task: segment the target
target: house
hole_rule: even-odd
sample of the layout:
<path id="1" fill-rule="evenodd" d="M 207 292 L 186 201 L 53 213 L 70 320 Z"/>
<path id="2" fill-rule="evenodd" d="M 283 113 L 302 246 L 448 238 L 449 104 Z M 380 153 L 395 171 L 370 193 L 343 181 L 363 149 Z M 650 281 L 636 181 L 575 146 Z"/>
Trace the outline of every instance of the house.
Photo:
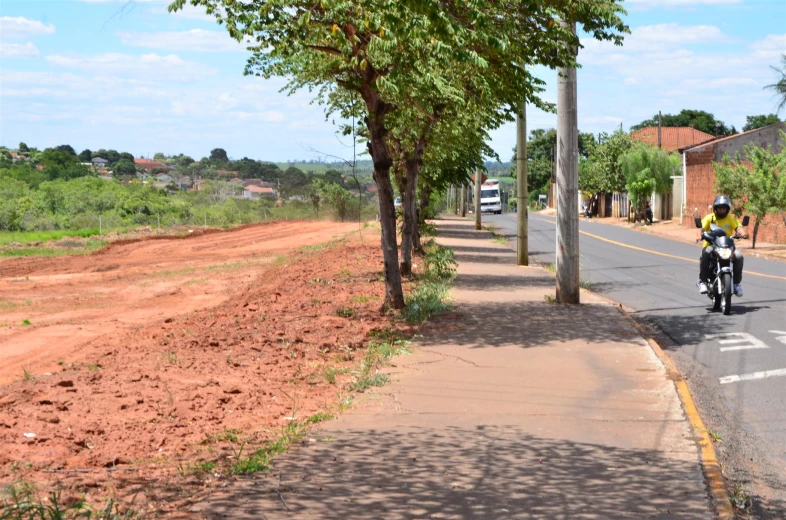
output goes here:
<path id="1" fill-rule="evenodd" d="M 264 196 L 271 197 L 276 197 L 276 193 L 272 188 L 266 187 L 261 187 L 253 185 L 250 185 L 243 188 L 243 197 L 249 199 L 255 200 L 260 198 Z"/>
<path id="2" fill-rule="evenodd" d="M 686 147 L 714 140 L 715 136 L 691 127 L 665 127 L 649 126 L 631 132 L 631 140 L 657 147 L 669 152 L 679 152 Z M 679 208 L 679 195 L 674 196 L 680 192 L 679 183 L 673 176 L 674 185 L 671 192 L 666 194 L 653 194 L 650 202 L 654 217 L 661 220 L 671 220 L 674 215 L 680 215 L 680 210 L 674 211 L 675 205 Z M 598 206 L 598 216 L 629 217 L 629 203 L 627 193 L 601 194 Z"/>
<path id="3" fill-rule="evenodd" d="M 91 160 L 92 164 L 97 167 L 106 167 L 109 163 L 109 161 L 100 157 L 96 157 Z"/>
<path id="4" fill-rule="evenodd" d="M 150 174 L 155 169 L 167 169 L 166 165 L 160 162 L 154 160 L 143 158 L 135 158 L 134 161 L 136 167 L 140 169 L 144 169 Z"/>
<path id="5" fill-rule="evenodd" d="M 179 188 L 183 190 L 187 190 L 191 187 L 192 183 L 191 178 L 187 176 L 181 176 L 172 180 Z"/>
<path id="6" fill-rule="evenodd" d="M 157 183 L 158 182 L 167 183 L 171 181 L 172 179 L 173 178 L 168 175 L 163 173 L 161 173 L 154 176 L 154 177 Z"/>
<path id="7" fill-rule="evenodd" d="M 744 147 L 750 143 L 762 147 L 771 146 L 774 153 L 779 152 L 782 146 L 780 131 L 786 131 L 786 123 L 778 123 L 769 126 L 687 147 L 681 150 L 683 158 L 682 194 L 681 223 L 688 227 L 694 227 L 694 217 L 702 217 L 709 213 L 716 194 L 715 189 L 715 175 L 713 163 L 721 161 L 726 153 L 733 159 L 739 153 L 741 162 L 747 163 Z M 768 215 L 761 224 L 758 233 L 758 240 L 775 243 L 786 243 L 786 228 L 780 215 Z"/>
<path id="8" fill-rule="evenodd" d="M 709 141 L 716 138 L 712 135 L 690 127 L 660 127 L 660 137 L 658 126 L 650 126 L 631 132 L 631 138 L 633 141 L 656 146 L 670 152 L 674 152 L 689 146 Z"/>

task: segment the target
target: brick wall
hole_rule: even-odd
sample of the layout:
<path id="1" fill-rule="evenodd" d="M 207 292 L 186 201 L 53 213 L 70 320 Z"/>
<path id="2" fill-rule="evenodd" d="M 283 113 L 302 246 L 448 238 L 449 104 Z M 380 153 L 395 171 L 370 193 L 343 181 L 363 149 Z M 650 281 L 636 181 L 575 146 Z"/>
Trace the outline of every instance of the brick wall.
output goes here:
<path id="1" fill-rule="evenodd" d="M 696 216 L 703 217 L 711 212 L 711 206 L 716 195 L 715 190 L 715 176 L 713 164 L 716 152 L 716 145 L 710 145 L 693 152 L 688 151 L 686 155 L 686 166 L 687 170 L 685 212 L 683 220 L 683 225 L 690 228 L 695 228 L 694 220 Z M 779 243 L 786 243 L 786 227 L 780 215 L 767 215 L 760 226 L 757 240 L 762 242 Z M 753 231 L 753 221 L 748 229 L 751 235 Z"/>

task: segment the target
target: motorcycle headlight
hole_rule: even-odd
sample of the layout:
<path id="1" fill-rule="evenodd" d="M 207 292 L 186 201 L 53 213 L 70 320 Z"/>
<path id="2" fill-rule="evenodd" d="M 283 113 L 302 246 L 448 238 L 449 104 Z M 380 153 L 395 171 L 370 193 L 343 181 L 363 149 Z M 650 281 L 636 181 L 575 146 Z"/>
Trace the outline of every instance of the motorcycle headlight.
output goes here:
<path id="1" fill-rule="evenodd" d="M 724 260 L 727 260 L 731 258 L 732 252 L 731 248 L 719 248 L 718 250 L 717 248 L 717 253 L 720 258 Z"/>

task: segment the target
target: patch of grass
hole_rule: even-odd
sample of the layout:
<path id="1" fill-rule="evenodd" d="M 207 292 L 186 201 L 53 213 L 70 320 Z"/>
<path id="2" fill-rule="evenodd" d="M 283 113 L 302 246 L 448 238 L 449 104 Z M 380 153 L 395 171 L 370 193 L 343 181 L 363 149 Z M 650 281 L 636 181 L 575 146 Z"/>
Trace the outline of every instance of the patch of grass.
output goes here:
<path id="1" fill-rule="evenodd" d="M 75 500 L 63 500 L 60 489 L 53 491 L 44 500 L 40 497 L 34 484 L 21 480 L 17 480 L 5 488 L 0 503 L 0 517 L 4 520 L 59 520 L 83 518 L 102 520 L 121 520 L 134 518 L 138 515 L 133 509 L 127 508 L 123 510 L 118 502 L 112 498 L 100 509 L 88 503 L 84 498 Z"/>
<path id="2" fill-rule="evenodd" d="M 248 260 L 244 261 L 241 261 L 221 264 L 213 265 L 204 268 L 205 271 L 228 270 L 236 269 L 244 267 L 255 264 L 261 263 L 261 260 Z"/>
<path id="3" fill-rule="evenodd" d="M 356 313 L 353 309 L 349 308 L 341 308 L 336 311 L 336 315 L 340 317 L 346 318 L 350 318 L 355 317 Z"/>
<path id="4" fill-rule="evenodd" d="M 21 321 L 21 325 L 25 326 L 29 326 L 33 325 L 32 322 L 28 319 L 24 319 Z"/>
<path id="5" fill-rule="evenodd" d="M 215 434 L 206 434 L 206 439 L 200 444 L 206 445 L 221 442 L 239 443 L 239 437 L 244 431 L 237 429 L 229 429 L 225 428 L 222 432 Z"/>
<path id="6" fill-rule="evenodd" d="M 556 273 L 556 266 L 554 263 L 544 264 L 543 266 L 545 269 L 553 273 Z"/>
<path id="7" fill-rule="evenodd" d="M 591 290 L 592 284 L 589 280 L 580 280 L 580 288 L 587 290 Z"/>
<path id="8" fill-rule="evenodd" d="M 420 281 L 414 290 L 406 296 L 406 306 L 401 314 L 407 323 L 413 324 L 422 322 L 432 317 L 436 313 L 450 309 L 444 302 L 449 292 L 449 283 L 442 281 L 434 281 L 427 279 Z"/>
<path id="9" fill-rule="evenodd" d="M 322 373 L 326 381 L 330 384 L 336 384 L 336 376 L 340 374 L 345 374 L 351 371 L 347 368 L 332 367 L 330 366 L 323 366 Z"/>
<path id="10" fill-rule="evenodd" d="M 364 392 L 370 388 L 375 387 L 382 386 L 389 381 L 388 376 L 382 373 L 378 373 L 371 375 L 363 375 L 356 377 L 354 381 L 349 385 L 349 389 L 356 392 Z"/>
<path id="11" fill-rule="evenodd" d="M 98 364 L 89 364 L 85 367 L 90 371 L 97 371 L 101 370 L 102 367 Z"/>
<path id="12" fill-rule="evenodd" d="M 752 501 L 751 498 L 740 482 L 734 482 L 729 497 L 733 507 L 736 509 L 738 513 L 749 512 L 752 505 Z"/>
<path id="13" fill-rule="evenodd" d="M 453 280 L 456 275 L 457 264 L 453 250 L 449 248 L 441 246 L 431 240 L 423 246 L 426 252 L 424 260 L 424 278 L 436 281 L 448 282 Z"/>
<path id="14" fill-rule="evenodd" d="M 197 461 L 199 462 L 192 463 L 178 464 L 177 469 L 180 476 L 201 475 L 213 472 L 216 467 L 216 463 L 212 461 Z"/>
<path id="15" fill-rule="evenodd" d="M 311 423 L 305 421 L 301 422 L 292 420 L 277 432 L 274 439 L 261 448 L 257 449 L 247 457 L 243 456 L 243 445 L 235 454 L 235 462 L 232 463 L 230 471 L 231 475 L 250 474 L 266 471 L 270 466 L 270 461 L 273 456 L 283 453 L 293 444 L 299 441 L 305 433 L 307 425 Z"/>
<path id="16" fill-rule="evenodd" d="M 6 300 L 0 299 L 0 311 L 7 310 L 12 310 L 24 305 L 28 306 L 32 305 L 32 301 L 27 300 L 23 303 L 18 303 L 10 300 Z"/>
<path id="17" fill-rule="evenodd" d="M 707 432 L 711 439 L 713 443 L 719 443 L 723 442 L 723 439 L 720 433 L 718 432 L 707 430 Z"/>
<path id="18" fill-rule="evenodd" d="M 14 243 L 23 244 L 33 242 L 43 242 L 60 239 L 64 237 L 77 237 L 86 238 L 99 235 L 99 231 L 96 227 L 95 229 L 67 230 L 24 232 L 7 232 L 9 231 L 0 232 L 0 247 Z"/>
<path id="19" fill-rule="evenodd" d="M 308 417 L 305 421 L 308 424 L 315 424 L 329 420 L 333 419 L 334 416 L 332 414 L 323 412 L 318 412 Z"/>
<path id="20" fill-rule="evenodd" d="M 23 366 L 23 379 L 26 381 L 30 381 L 34 379 L 35 377 L 34 375 L 25 368 Z"/>
<path id="21" fill-rule="evenodd" d="M 158 277 L 165 278 L 187 274 L 193 273 L 196 269 L 193 267 L 190 267 L 177 270 L 171 270 L 155 271 L 148 273 L 149 276 L 153 276 Z"/>
<path id="22" fill-rule="evenodd" d="M 378 297 L 373 295 L 369 296 L 353 296 L 351 300 L 352 302 L 357 303 L 365 303 L 369 301 L 378 299 Z"/>
<path id="23" fill-rule="evenodd" d="M 0 249 L 0 256 L 5 257 L 17 257 L 32 256 L 51 257 L 75 255 L 86 255 L 98 250 L 105 246 L 107 242 L 99 240 L 88 240 L 83 247 L 70 249 L 60 249 L 42 246 L 16 249 Z"/>
<path id="24" fill-rule="evenodd" d="M 493 238 L 493 242 L 500 244 L 504 246 L 509 246 L 509 244 L 508 240 L 505 236 L 501 235 L 497 235 Z"/>
<path id="25" fill-rule="evenodd" d="M 202 278 L 198 278 L 190 280 L 185 283 L 185 285 L 194 285 L 201 284 L 210 280 L 210 278 L 208 277 L 204 277 Z"/>
<path id="26" fill-rule="evenodd" d="M 556 303 L 556 297 L 553 295 L 544 295 L 544 299 L 547 303 L 551 303 L 552 304 Z"/>
<path id="27" fill-rule="evenodd" d="M 165 359 L 171 364 L 176 365 L 180 362 L 179 361 L 177 354 L 174 352 L 163 352 L 162 354 Z"/>

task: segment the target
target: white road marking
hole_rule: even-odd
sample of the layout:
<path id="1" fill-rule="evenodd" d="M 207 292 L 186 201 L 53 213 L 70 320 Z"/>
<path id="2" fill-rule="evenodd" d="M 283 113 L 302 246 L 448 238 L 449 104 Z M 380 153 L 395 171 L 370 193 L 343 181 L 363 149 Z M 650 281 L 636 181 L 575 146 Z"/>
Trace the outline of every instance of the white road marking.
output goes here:
<path id="1" fill-rule="evenodd" d="M 775 377 L 786 376 L 786 369 L 777 369 L 768 371 L 756 372 L 747 374 L 727 376 L 720 378 L 720 384 L 725 384 L 744 381 L 763 379 L 771 377 Z"/>
<path id="2" fill-rule="evenodd" d="M 734 332 L 732 333 L 710 334 L 705 335 L 705 339 L 718 339 L 721 345 L 727 345 L 737 343 L 741 343 L 737 345 L 724 347 L 720 347 L 721 352 L 755 349 L 766 349 L 770 347 L 760 340 L 751 334 L 742 332 Z"/>
<path id="3" fill-rule="evenodd" d="M 775 334 L 781 334 L 783 335 L 775 338 L 775 340 L 780 342 L 784 344 L 786 344 L 786 331 L 771 330 L 768 332 Z"/>

